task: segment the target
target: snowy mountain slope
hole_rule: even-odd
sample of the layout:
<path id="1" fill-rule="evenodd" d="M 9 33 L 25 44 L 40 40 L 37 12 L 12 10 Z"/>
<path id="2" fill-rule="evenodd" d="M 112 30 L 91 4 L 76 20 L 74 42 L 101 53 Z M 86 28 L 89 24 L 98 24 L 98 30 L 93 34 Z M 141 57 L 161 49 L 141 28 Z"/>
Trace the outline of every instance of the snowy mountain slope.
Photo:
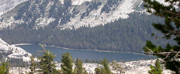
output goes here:
<path id="1" fill-rule="evenodd" d="M 61 25 L 58 26 L 62 29 L 70 28 L 74 27 L 76 29 L 83 26 L 87 26 L 94 27 L 99 25 L 103 25 L 110 22 L 114 22 L 115 20 L 122 19 L 126 19 L 130 16 L 127 14 L 129 14 L 136 11 L 134 8 L 136 7 L 136 5 L 140 4 L 141 0 L 121 0 L 123 1 L 118 0 L 114 0 L 113 4 L 115 5 L 107 4 L 110 2 L 111 4 L 111 1 L 108 0 L 107 2 L 98 6 L 97 5 L 97 9 L 95 9 L 89 12 L 88 16 L 86 16 L 82 18 L 81 18 L 84 13 L 80 13 L 76 15 L 75 16 L 75 17 L 70 18 L 70 21 L 68 23 Z M 109 8 L 109 12 L 108 10 L 103 11 L 103 9 L 106 9 Z"/>
<path id="2" fill-rule="evenodd" d="M 25 1 L 28 1 L 26 0 L 0 0 L 0 16 L 5 13 L 9 11 L 15 7 L 16 6 Z"/>
<path id="3" fill-rule="evenodd" d="M 0 53 L 6 54 L 7 52 L 7 55 L 3 55 L 8 57 L 6 58 L 11 58 L 22 59 L 24 61 L 30 61 L 30 56 L 33 56 L 31 54 L 27 52 L 23 49 L 19 47 L 13 46 L 15 45 L 10 45 L 8 44 L 0 38 Z M 5 58 L 5 57 L 4 56 L 4 58 Z"/>
<path id="4" fill-rule="evenodd" d="M 130 13 L 136 12 L 145 13 L 145 11 L 142 6 L 144 1 L 140 0 L 30 0 L 26 2 L 24 7 L 20 8 L 13 9 L 18 11 L 10 11 L 14 13 L 6 14 L 0 18 L 0 29 L 9 27 L 13 28 L 18 25 L 20 24 L 24 24 L 28 25 L 29 24 L 34 26 L 33 29 L 38 29 L 38 28 L 47 26 L 51 23 L 53 23 L 57 24 L 57 28 L 64 29 L 70 29 L 74 28 L 76 29 L 83 26 L 94 27 L 99 25 L 103 25 L 108 23 L 113 22 L 119 19 L 126 19 L 128 18 Z M 0 14 L 4 13 L 10 10 L 17 5 L 27 0 L 10 0 L 6 1 L 2 0 L 0 3 Z M 163 1 L 165 0 L 156 0 L 159 2 L 167 5 L 168 4 Z M 26 9 L 21 9 L 23 8 L 28 8 Z M 30 20 L 25 20 L 28 19 Z"/>
<path id="5" fill-rule="evenodd" d="M 103 25 L 107 23 L 112 22 L 119 19 L 126 19 L 128 18 L 130 13 L 141 11 L 144 11 L 141 6 L 142 4 L 142 0 L 71 0 L 65 0 L 67 1 L 59 0 L 30 0 L 21 5 L 23 6 L 20 8 L 16 8 L 7 14 L 5 14 L 1 17 L 0 22 L 0 28 L 5 28 L 9 26 L 13 28 L 19 24 L 34 25 L 33 29 L 38 29 L 38 28 L 47 26 L 51 23 L 53 23 L 57 24 L 57 28 L 64 29 L 70 28 L 70 29 L 74 28 L 76 29 L 83 26 L 87 26 L 94 27 L 99 25 Z"/>

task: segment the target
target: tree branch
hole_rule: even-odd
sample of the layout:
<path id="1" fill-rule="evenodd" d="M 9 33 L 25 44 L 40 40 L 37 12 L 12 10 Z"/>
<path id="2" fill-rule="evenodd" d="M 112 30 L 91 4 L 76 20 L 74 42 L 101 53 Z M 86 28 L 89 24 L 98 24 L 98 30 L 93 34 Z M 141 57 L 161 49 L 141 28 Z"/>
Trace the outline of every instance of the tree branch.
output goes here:
<path id="1" fill-rule="evenodd" d="M 168 53 L 164 59 L 164 60 L 169 57 L 170 53 Z"/>
<path id="2" fill-rule="evenodd" d="M 175 58 L 179 57 L 180 56 L 179 54 L 180 52 L 180 51 L 173 57 Z M 179 55 L 179 56 L 178 56 L 178 55 Z"/>
<path id="3" fill-rule="evenodd" d="M 154 52 L 150 49 L 147 47 L 145 48 L 148 49 L 153 55 Z"/>
<path id="4" fill-rule="evenodd" d="M 179 52 L 175 51 L 169 52 L 165 52 L 155 53 L 150 49 L 147 47 L 146 48 L 151 52 L 144 52 L 147 54 L 151 53 L 152 55 L 156 55 L 165 56 L 164 60 L 165 59 L 167 58 L 171 55 L 175 55 L 174 56 L 173 58 L 177 58 L 180 57 L 180 50 Z"/>
<path id="5" fill-rule="evenodd" d="M 175 13 L 171 11 L 167 10 L 165 10 L 165 12 L 170 13 L 176 15 L 176 17 L 179 17 L 180 15 L 179 13 Z"/>

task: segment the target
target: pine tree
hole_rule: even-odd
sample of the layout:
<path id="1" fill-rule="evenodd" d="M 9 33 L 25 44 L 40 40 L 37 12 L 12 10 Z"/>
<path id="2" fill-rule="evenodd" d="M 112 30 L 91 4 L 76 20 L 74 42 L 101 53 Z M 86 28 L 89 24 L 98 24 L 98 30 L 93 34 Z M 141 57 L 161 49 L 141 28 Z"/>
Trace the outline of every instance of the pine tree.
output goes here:
<path id="1" fill-rule="evenodd" d="M 9 66 L 9 62 L 8 59 L 5 63 L 4 61 L 0 67 L 0 74 L 11 74 L 9 72 L 10 64 Z"/>
<path id="2" fill-rule="evenodd" d="M 37 67 L 37 63 L 35 61 L 33 56 L 29 57 L 31 58 L 31 63 L 30 68 L 31 72 L 28 73 L 30 74 L 35 74 L 36 72 Z"/>
<path id="3" fill-rule="evenodd" d="M 42 72 L 44 74 L 56 74 L 59 72 L 55 69 L 56 67 L 54 63 L 53 64 L 55 56 L 56 55 L 51 54 L 53 53 L 48 50 L 46 50 L 42 45 L 43 51 L 43 56 L 38 57 L 40 61 L 39 63 L 38 61 L 38 67 L 40 68 L 40 72 Z"/>
<path id="4" fill-rule="evenodd" d="M 73 61 L 71 56 L 70 53 L 64 53 L 62 56 L 61 62 L 62 60 L 61 68 L 63 72 L 63 74 L 73 74 L 73 67 L 72 69 L 73 65 Z"/>
<path id="5" fill-rule="evenodd" d="M 94 71 L 95 71 L 95 74 L 101 74 L 101 70 L 98 65 L 97 69 L 96 67 Z"/>
<path id="6" fill-rule="evenodd" d="M 151 70 L 149 70 L 149 74 L 164 74 L 162 72 L 163 70 L 161 66 L 161 64 L 159 60 L 159 58 L 158 58 L 155 63 L 155 66 L 150 66 Z"/>
<path id="7" fill-rule="evenodd" d="M 0 74 L 5 74 L 6 72 L 6 65 L 4 61 L 2 64 L 2 66 L 0 66 Z"/>
<path id="8" fill-rule="evenodd" d="M 110 63 L 106 60 L 108 59 L 104 59 L 101 63 L 103 67 L 102 69 L 101 67 L 101 74 L 112 74 L 112 73 L 108 65 Z"/>
<path id="9" fill-rule="evenodd" d="M 75 74 L 88 74 L 85 69 L 84 67 L 83 69 L 83 64 L 82 60 L 76 59 L 75 63 L 75 67 L 76 65 L 74 72 L 75 70 Z"/>
<path id="10" fill-rule="evenodd" d="M 171 46 L 168 42 L 165 48 L 163 48 L 160 46 L 155 46 L 154 44 L 149 41 L 146 42 L 146 46 L 143 48 L 146 54 L 152 54 L 159 57 L 163 59 L 164 63 L 166 68 L 171 70 L 175 72 L 176 74 L 180 74 L 180 61 L 177 59 L 180 59 L 180 27 L 180 9 L 179 11 L 180 5 L 180 1 L 178 0 L 164 0 L 170 5 L 165 5 L 160 3 L 155 0 L 144 0 L 145 4 L 144 7 L 148 10 L 146 11 L 157 16 L 164 18 L 164 24 L 158 23 L 152 23 L 153 27 L 165 35 L 163 37 L 159 37 L 153 34 L 152 35 L 156 37 L 154 38 L 164 38 L 168 40 L 169 39 L 173 40 L 178 44 L 172 45 Z"/>
<path id="11" fill-rule="evenodd" d="M 5 62 L 6 66 L 5 74 L 10 74 L 9 70 L 10 72 L 9 68 L 10 68 L 9 60 L 8 60 Z"/>

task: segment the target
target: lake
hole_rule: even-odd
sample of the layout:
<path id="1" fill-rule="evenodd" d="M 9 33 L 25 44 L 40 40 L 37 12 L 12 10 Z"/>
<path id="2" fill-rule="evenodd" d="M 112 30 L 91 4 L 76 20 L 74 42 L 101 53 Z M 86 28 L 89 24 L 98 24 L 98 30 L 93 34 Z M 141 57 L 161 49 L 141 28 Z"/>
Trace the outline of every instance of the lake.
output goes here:
<path id="1" fill-rule="evenodd" d="M 93 60 L 93 59 L 97 60 L 106 58 L 107 60 L 112 61 L 112 59 L 119 61 L 131 61 L 135 60 L 148 59 L 152 58 L 152 56 L 145 55 L 139 54 L 127 53 L 111 52 L 107 52 L 91 51 L 75 50 L 71 50 L 65 49 L 54 47 L 44 47 L 49 50 L 55 55 L 56 55 L 55 60 L 57 61 L 61 61 L 61 56 L 64 52 L 65 53 L 69 52 L 71 55 L 73 59 L 74 59 L 78 58 L 84 60 L 89 59 Z M 17 45 L 22 48 L 28 52 L 32 54 L 41 54 L 37 51 L 42 51 L 42 48 L 38 45 Z"/>

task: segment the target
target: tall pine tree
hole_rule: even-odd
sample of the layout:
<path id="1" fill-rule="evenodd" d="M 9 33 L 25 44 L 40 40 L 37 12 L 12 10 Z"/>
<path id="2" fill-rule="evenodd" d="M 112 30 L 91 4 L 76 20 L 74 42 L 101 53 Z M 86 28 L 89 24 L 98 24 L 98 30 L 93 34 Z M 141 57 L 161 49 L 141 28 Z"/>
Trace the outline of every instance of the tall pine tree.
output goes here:
<path id="1" fill-rule="evenodd" d="M 5 74 L 6 72 L 6 65 L 4 61 L 0 67 L 0 74 Z"/>
<path id="2" fill-rule="evenodd" d="M 64 53 L 62 56 L 62 60 L 61 58 L 62 63 L 61 68 L 63 72 L 63 74 L 73 74 L 73 67 L 72 69 L 73 65 L 73 61 L 71 56 L 70 53 Z"/>
<path id="3" fill-rule="evenodd" d="M 7 61 L 2 63 L 0 67 L 0 74 L 10 74 L 9 69 L 10 67 L 8 59 Z"/>
<path id="4" fill-rule="evenodd" d="M 75 71 L 74 69 L 75 73 L 76 74 L 88 74 L 86 70 L 85 69 L 84 67 L 83 69 L 83 64 L 82 60 L 78 59 L 76 59 L 75 64 Z"/>
<path id="5" fill-rule="evenodd" d="M 109 61 L 108 63 L 107 59 L 105 59 L 101 62 L 101 66 L 102 64 L 103 68 L 101 68 L 101 74 L 112 74 L 111 69 L 109 67 Z"/>
<path id="6" fill-rule="evenodd" d="M 9 73 L 10 70 L 9 71 L 10 66 L 9 60 L 8 60 L 5 62 L 6 66 L 6 70 L 5 74 L 10 74 L 10 71 Z"/>
<path id="7" fill-rule="evenodd" d="M 164 24 L 158 23 L 152 23 L 153 27 L 165 35 L 161 38 L 170 39 L 172 39 L 178 44 L 174 45 L 170 45 L 168 42 L 165 48 L 163 48 L 160 46 L 158 46 L 158 47 L 151 42 L 152 41 L 147 41 L 146 44 L 147 45 L 143 48 L 146 54 L 152 54 L 161 58 L 162 58 L 166 68 L 171 70 L 175 72 L 176 74 L 180 74 L 180 60 L 179 62 L 180 56 L 180 24 L 180 0 L 166 0 L 164 1 L 168 4 L 165 5 L 160 3 L 155 0 L 144 0 L 145 4 L 144 7 L 148 10 L 146 11 L 157 16 L 164 18 Z M 160 38 L 158 37 L 156 36 L 156 38 Z M 152 35 L 154 35 L 153 33 Z"/>
<path id="8" fill-rule="evenodd" d="M 37 66 L 37 62 L 35 61 L 33 56 L 30 57 L 31 61 L 29 62 L 31 62 L 30 67 L 31 72 L 28 73 L 30 74 L 35 74 L 36 72 Z"/>
<path id="9" fill-rule="evenodd" d="M 43 51 L 43 55 L 37 58 L 41 61 L 39 62 L 38 63 L 38 67 L 40 68 L 40 72 L 42 72 L 44 74 L 56 74 L 59 72 L 55 69 L 56 67 L 54 63 L 54 61 L 55 55 L 51 54 L 53 53 L 48 50 L 46 50 L 42 45 Z"/>

